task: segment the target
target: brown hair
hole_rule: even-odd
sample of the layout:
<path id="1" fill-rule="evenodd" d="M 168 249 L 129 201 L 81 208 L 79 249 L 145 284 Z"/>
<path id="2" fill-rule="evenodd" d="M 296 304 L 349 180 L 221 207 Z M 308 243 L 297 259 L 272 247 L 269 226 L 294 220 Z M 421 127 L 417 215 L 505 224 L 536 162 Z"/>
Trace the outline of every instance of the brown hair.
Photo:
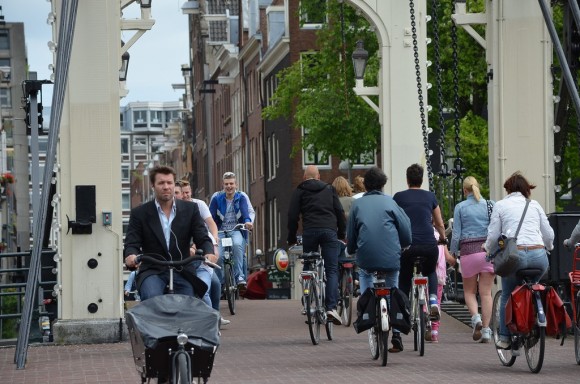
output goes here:
<path id="1" fill-rule="evenodd" d="M 347 180 L 343 177 L 339 176 L 334 179 L 332 185 L 335 189 L 339 197 L 348 196 L 352 196 L 352 189 L 349 184 Z"/>
<path id="2" fill-rule="evenodd" d="M 366 190 L 364 184 L 364 177 L 359 175 L 355 177 L 353 185 L 354 189 L 354 193 L 357 193 L 366 192 Z"/>
<path id="3" fill-rule="evenodd" d="M 517 171 L 505 180 L 503 187 L 509 194 L 515 192 L 519 192 L 528 199 L 531 194 L 532 189 L 536 188 L 536 185 L 529 183 L 525 177 L 518 171 Z"/>
<path id="4" fill-rule="evenodd" d="M 159 174 L 169 175 L 173 175 L 175 181 L 176 176 L 176 172 L 175 171 L 172 167 L 166 166 L 158 166 L 160 165 L 153 167 L 149 172 L 149 178 L 151 185 L 155 184 L 156 175 Z"/>

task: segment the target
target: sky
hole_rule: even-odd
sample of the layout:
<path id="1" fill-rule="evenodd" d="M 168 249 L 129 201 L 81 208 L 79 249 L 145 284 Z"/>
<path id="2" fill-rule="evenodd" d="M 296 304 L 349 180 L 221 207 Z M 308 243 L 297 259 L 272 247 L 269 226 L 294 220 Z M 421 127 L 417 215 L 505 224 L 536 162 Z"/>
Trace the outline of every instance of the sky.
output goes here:
<path id="1" fill-rule="evenodd" d="M 130 56 L 127 83 L 128 95 L 120 101 L 120 106 L 135 101 L 178 101 L 184 90 L 173 90 L 172 84 L 182 84 L 184 80 L 181 71 L 181 64 L 188 64 L 188 17 L 182 13 L 181 7 L 186 0 L 152 0 L 152 16 L 156 24 L 140 38 L 135 43 L 129 50 Z M 2 11 L 6 22 L 23 22 L 30 70 L 38 73 L 37 79 L 49 79 L 51 73 L 47 66 L 52 63 L 52 54 L 49 50 L 47 44 L 52 38 L 52 28 L 46 21 L 51 8 L 50 2 L 46 0 L 0 0 Z M 124 10 L 124 18 L 130 19 L 138 17 L 140 12 L 138 3 L 133 3 Z M 119 38 L 128 41 L 135 31 L 128 31 L 121 34 Z M 49 89 L 45 89 L 42 96 L 45 101 L 50 100 Z"/>

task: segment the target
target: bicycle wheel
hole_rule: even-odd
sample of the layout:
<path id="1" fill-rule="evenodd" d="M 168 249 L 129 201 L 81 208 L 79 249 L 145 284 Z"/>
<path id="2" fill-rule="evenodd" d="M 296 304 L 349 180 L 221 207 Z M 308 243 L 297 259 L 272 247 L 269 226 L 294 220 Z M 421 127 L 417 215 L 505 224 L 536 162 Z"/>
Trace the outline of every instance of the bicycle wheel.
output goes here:
<path id="1" fill-rule="evenodd" d="M 228 303 L 229 310 L 231 315 L 235 315 L 236 309 L 236 288 L 234 275 L 233 268 L 232 264 L 228 263 L 224 263 L 224 269 L 226 296 Z"/>
<path id="2" fill-rule="evenodd" d="M 351 325 L 352 317 L 353 288 L 353 283 L 352 270 L 348 268 L 342 276 L 341 290 L 342 302 L 343 309 L 341 315 L 344 326 L 348 327 Z"/>
<path id="3" fill-rule="evenodd" d="M 573 327 L 574 335 L 574 342 L 576 362 L 580 365 L 580 292 L 579 290 L 576 296 L 575 309 L 576 319 L 575 317 Z"/>
<path id="4" fill-rule="evenodd" d="M 318 303 L 318 299 L 315 285 L 311 285 L 311 290 L 308 296 L 305 296 L 306 305 L 307 319 L 311 340 L 314 345 L 318 345 L 320 340 L 320 325 L 321 325 L 318 313 L 317 314 Z"/>
<path id="5" fill-rule="evenodd" d="M 388 355 L 388 341 L 389 331 L 383 331 L 380 325 L 377 327 L 378 333 L 377 338 L 379 345 L 379 353 L 382 367 L 387 365 Z"/>
<path id="6" fill-rule="evenodd" d="M 532 373 L 539 373 L 542 367 L 544 358 L 545 346 L 545 327 L 541 327 L 536 324 L 532 330 L 525 338 L 524 343 L 524 347 L 526 358 L 529 368 Z"/>
<path id="7" fill-rule="evenodd" d="M 425 348 L 425 340 L 426 324 L 426 320 L 427 316 L 425 304 L 419 304 L 419 319 L 418 330 L 416 334 L 417 339 L 416 342 L 419 347 L 419 352 L 420 356 L 424 356 Z"/>
<path id="8" fill-rule="evenodd" d="M 190 367 L 187 360 L 188 360 L 185 352 L 177 354 L 176 364 L 177 366 L 175 367 L 177 375 L 176 380 L 176 384 L 191 384 L 192 382 Z"/>
<path id="9" fill-rule="evenodd" d="M 512 356 L 511 350 L 507 350 L 503 349 L 497 347 L 497 343 L 499 342 L 500 320 L 501 290 L 499 290 L 495 295 L 493 301 L 491 322 L 491 326 L 494 342 L 495 347 L 496 345 L 496 351 L 501 362 L 505 366 L 512 366 L 516 360 L 516 356 Z"/>
<path id="10" fill-rule="evenodd" d="M 377 327 L 376 325 L 374 326 L 368 330 L 368 336 L 369 346 L 371 354 L 372 359 L 375 360 L 379 358 L 380 351 L 379 350 L 379 341 L 378 336 Z"/>

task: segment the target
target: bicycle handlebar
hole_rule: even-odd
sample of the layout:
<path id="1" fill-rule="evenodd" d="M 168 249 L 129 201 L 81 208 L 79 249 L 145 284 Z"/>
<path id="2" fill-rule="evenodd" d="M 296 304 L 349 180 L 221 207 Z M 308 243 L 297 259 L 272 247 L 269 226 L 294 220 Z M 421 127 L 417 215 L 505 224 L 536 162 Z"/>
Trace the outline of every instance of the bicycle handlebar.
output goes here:
<path id="1" fill-rule="evenodd" d="M 207 265 L 213 268 L 218 269 L 222 268 L 218 265 L 209 261 L 202 255 L 202 251 L 198 250 L 195 255 L 187 257 L 186 259 L 174 261 L 172 260 L 161 260 L 146 254 L 141 254 L 137 256 L 135 260 L 136 264 L 146 261 L 158 265 L 166 266 L 169 268 L 183 266 L 192 262 L 197 261 L 202 261 Z"/>
<path id="2" fill-rule="evenodd" d="M 234 231 L 238 230 L 242 231 L 246 231 L 250 232 L 252 230 L 250 230 L 245 227 L 245 223 L 237 223 L 232 229 L 228 230 L 219 230 L 218 233 L 228 234 Z"/>

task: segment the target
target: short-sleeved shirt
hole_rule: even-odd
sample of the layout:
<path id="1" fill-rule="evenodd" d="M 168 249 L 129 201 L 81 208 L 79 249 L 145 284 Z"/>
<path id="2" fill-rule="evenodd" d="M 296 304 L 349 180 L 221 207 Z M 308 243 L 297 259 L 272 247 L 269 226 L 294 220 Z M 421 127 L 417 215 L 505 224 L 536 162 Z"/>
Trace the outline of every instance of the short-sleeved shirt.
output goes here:
<path id="1" fill-rule="evenodd" d="M 429 245 L 437 243 L 433 233 L 433 220 L 432 216 L 433 210 L 439 205 L 434 193 L 421 189 L 409 189 L 404 191 L 398 192 L 393 197 L 396 202 L 405 212 L 411 221 L 412 233 L 412 245 Z"/>

